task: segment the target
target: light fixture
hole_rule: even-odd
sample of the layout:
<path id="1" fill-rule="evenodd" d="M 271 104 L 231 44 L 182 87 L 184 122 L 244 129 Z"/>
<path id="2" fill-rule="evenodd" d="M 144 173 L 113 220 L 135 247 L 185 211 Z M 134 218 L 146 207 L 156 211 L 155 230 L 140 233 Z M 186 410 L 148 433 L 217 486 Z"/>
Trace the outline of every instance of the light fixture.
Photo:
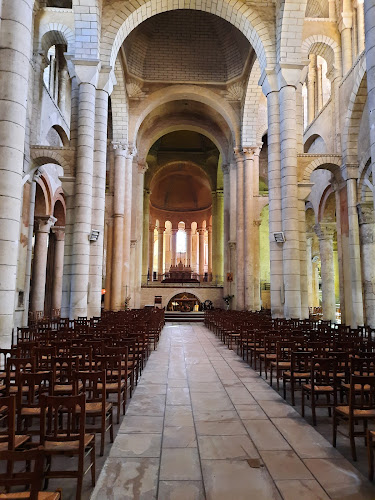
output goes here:
<path id="1" fill-rule="evenodd" d="M 90 234 L 89 236 L 89 240 L 90 242 L 94 241 L 97 241 L 99 237 L 100 233 L 100 231 L 95 229 L 92 229 Z"/>
<path id="2" fill-rule="evenodd" d="M 283 232 L 275 232 L 274 235 L 275 241 L 278 243 L 284 243 L 285 241 L 285 237 Z"/>

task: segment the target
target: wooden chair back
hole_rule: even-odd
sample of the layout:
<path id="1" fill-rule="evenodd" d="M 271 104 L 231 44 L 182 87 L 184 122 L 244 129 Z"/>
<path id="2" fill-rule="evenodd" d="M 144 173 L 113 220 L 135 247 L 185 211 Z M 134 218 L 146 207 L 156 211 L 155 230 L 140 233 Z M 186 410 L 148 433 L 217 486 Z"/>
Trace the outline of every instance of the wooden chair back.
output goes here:
<path id="1" fill-rule="evenodd" d="M 14 394 L 9 396 L 3 397 L 0 398 L 0 408 L 1 422 L 2 424 L 0 428 L 0 443 L 7 443 L 8 450 L 15 450 L 15 438 L 16 416 L 16 398 Z"/>

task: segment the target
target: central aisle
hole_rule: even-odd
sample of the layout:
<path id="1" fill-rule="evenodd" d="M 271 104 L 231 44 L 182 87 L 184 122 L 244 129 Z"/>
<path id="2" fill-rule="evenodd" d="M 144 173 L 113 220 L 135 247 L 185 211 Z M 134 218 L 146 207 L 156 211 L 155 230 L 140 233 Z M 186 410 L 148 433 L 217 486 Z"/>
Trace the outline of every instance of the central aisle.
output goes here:
<path id="1" fill-rule="evenodd" d="M 331 499 L 370 500 L 375 499 L 375 488 L 315 430 L 240 358 L 234 352 L 229 350 L 203 325 L 172 324 L 164 327 L 157 351 L 152 353 L 133 397 L 92 496 L 92 500 L 201 500 L 206 498 L 210 500 L 321 500 Z"/>

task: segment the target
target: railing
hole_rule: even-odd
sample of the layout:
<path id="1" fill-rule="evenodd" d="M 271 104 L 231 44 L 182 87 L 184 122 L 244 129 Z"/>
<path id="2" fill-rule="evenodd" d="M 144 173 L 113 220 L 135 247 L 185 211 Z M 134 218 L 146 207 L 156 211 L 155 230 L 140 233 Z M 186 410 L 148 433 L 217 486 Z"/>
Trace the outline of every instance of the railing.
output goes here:
<path id="1" fill-rule="evenodd" d="M 170 278 L 169 273 L 165 273 L 161 276 L 158 276 L 156 272 L 151 278 L 150 275 L 142 275 L 142 287 L 174 287 L 182 285 L 186 287 L 223 287 L 224 279 L 222 275 L 213 275 L 206 273 L 203 275 L 193 273 L 190 278 L 182 275 L 179 277 Z"/>

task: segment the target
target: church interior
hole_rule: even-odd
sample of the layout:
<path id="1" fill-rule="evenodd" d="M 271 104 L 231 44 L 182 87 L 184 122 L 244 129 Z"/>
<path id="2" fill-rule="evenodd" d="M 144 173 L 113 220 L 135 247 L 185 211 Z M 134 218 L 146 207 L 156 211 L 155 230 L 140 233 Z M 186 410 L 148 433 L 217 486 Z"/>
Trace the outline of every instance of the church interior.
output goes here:
<path id="1" fill-rule="evenodd" d="M 0 422 L 0 499 L 169 500 L 374 499 L 375 394 L 375 0 L 0 0 Z"/>

